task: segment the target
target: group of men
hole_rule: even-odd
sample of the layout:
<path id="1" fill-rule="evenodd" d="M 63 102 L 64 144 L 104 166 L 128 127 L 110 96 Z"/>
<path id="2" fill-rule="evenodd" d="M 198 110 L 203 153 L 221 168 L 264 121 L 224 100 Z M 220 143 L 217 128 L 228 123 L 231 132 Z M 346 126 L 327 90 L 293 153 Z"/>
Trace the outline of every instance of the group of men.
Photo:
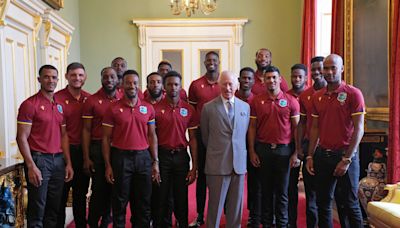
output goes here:
<path id="1" fill-rule="evenodd" d="M 301 160 L 305 187 L 307 227 L 332 227 L 332 202 L 335 197 L 342 227 L 362 227 L 362 219 L 357 197 L 357 186 L 359 173 L 358 146 L 363 134 L 364 103 L 361 91 L 342 82 L 343 62 L 340 56 L 333 54 L 326 57 L 314 57 L 311 61 L 311 76 L 314 82 L 310 88 L 306 86 L 308 70 L 304 64 L 295 64 L 291 69 L 291 90 L 277 68 L 271 65 L 272 52 L 263 47 L 256 52 L 256 71 L 249 67 L 242 68 L 238 77 L 232 72 L 219 70 L 220 60 L 217 52 L 211 51 L 206 54 L 204 63 L 207 73 L 190 84 L 188 96 L 182 87 L 182 76 L 166 61 L 159 62 L 158 71 L 147 75 L 147 89 L 143 94 L 139 87 L 139 74 L 134 70 L 128 70 L 126 61 L 120 57 L 113 59 L 111 66 L 101 69 L 101 87 L 93 96 L 82 89 L 87 76 L 83 64 L 71 62 L 66 71 L 67 87 L 55 93 L 58 77 L 58 70 L 50 65 L 41 66 L 39 73 L 40 91 L 22 103 L 18 115 L 17 142 L 25 161 L 25 170 L 28 186 L 28 206 L 27 215 L 28 227 L 64 227 L 66 205 L 69 189 L 73 188 L 73 214 L 76 227 L 106 227 L 112 222 L 114 227 L 125 227 L 126 206 L 130 204 L 132 227 L 171 227 L 173 213 L 179 227 L 198 227 L 206 223 L 207 227 L 219 227 L 221 216 L 225 213 L 227 227 L 241 227 L 245 176 L 247 171 L 248 204 L 249 214 L 248 227 L 296 227 L 298 184 Z M 189 224 L 188 217 L 188 186 L 196 180 L 197 218 Z M 86 220 L 86 200 L 91 177 L 91 190 L 88 216 Z M 204 216 L 207 187 L 209 199 L 206 222 Z"/>

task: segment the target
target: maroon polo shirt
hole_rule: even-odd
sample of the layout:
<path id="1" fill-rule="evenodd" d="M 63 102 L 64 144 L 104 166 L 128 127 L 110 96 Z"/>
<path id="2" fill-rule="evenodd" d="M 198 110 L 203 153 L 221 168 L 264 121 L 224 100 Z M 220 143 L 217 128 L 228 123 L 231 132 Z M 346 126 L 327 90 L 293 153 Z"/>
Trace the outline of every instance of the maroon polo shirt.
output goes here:
<path id="1" fill-rule="evenodd" d="M 189 88 L 189 103 L 195 106 L 197 116 L 200 116 L 203 105 L 216 97 L 220 95 L 220 88 L 218 84 L 219 83 L 210 84 L 207 79 L 205 75 L 192 82 Z"/>
<path id="2" fill-rule="evenodd" d="M 259 78 L 262 74 L 263 73 L 257 70 L 255 73 L 255 78 L 254 76 L 255 82 L 252 88 L 252 92 L 254 95 L 258 95 L 266 92 L 267 91 L 267 87 L 265 83 L 262 82 Z M 280 87 L 281 91 L 285 92 L 289 90 L 288 84 L 282 74 L 281 76 L 282 81 L 281 79 Z"/>
<path id="3" fill-rule="evenodd" d="M 30 97 L 22 103 L 19 109 L 17 120 L 17 124 L 22 124 L 31 125 L 31 131 L 28 138 L 28 142 L 30 149 L 38 152 L 54 154 L 62 152 L 61 145 L 61 126 L 65 125 L 62 106 L 55 97 L 53 103 L 40 92 Z"/>
<path id="4" fill-rule="evenodd" d="M 238 89 L 235 93 L 235 96 L 243 101 L 247 102 L 249 104 L 251 103 L 255 96 L 251 91 L 250 94 L 248 98 L 245 98 L 240 95 L 239 91 Z"/>
<path id="5" fill-rule="evenodd" d="M 81 90 L 81 95 L 79 99 L 77 99 L 68 91 L 67 87 L 57 92 L 55 95 L 60 103 L 63 107 L 64 115 L 66 124 L 66 128 L 69 138 L 69 143 L 73 145 L 77 145 L 81 144 L 82 126 L 82 112 L 83 104 L 90 95 L 87 91 Z"/>
<path id="6" fill-rule="evenodd" d="M 158 145 L 163 148 L 170 149 L 182 149 L 188 147 L 188 142 L 185 135 L 187 129 L 196 129 L 199 124 L 198 118 L 196 116 L 194 108 L 185 101 L 180 100 L 175 107 L 170 104 L 167 99 L 164 99 L 160 102 L 154 106 L 156 114 L 156 121 L 158 141 Z"/>
<path id="7" fill-rule="evenodd" d="M 257 120 L 256 131 L 256 140 L 262 143 L 289 144 L 291 140 L 291 119 L 299 115 L 299 105 L 296 99 L 292 96 L 285 93 L 281 91 L 275 99 L 271 98 L 268 93 L 261 94 L 256 96 L 253 100 L 250 106 L 251 108 L 251 118 L 255 118 Z"/>
<path id="8" fill-rule="evenodd" d="M 306 117 L 306 127 L 304 137 L 305 139 L 309 139 L 311 127 L 312 125 L 312 115 L 311 117 L 312 112 L 312 108 L 313 106 L 312 101 L 312 97 L 315 92 L 316 92 L 313 86 L 311 86 L 311 87 L 307 89 L 299 96 L 300 110 L 300 115 Z"/>
<path id="9" fill-rule="evenodd" d="M 102 140 L 102 125 L 103 117 L 106 112 L 111 104 L 119 100 L 122 96 L 124 95 L 117 90 L 115 97 L 110 97 L 105 93 L 103 88 L 100 88 L 96 93 L 91 96 L 89 96 L 84 105 L 82 113 L 82 118 L 87 119 L 92 119 L 91 140 Z"/>
<path id="10" fill-rule="evenodd" d="M 152 106 L 148 103 L 139 99 L 134 107 L 128 106 L 129 100 L 124 97 L 110 106 L 103 119 L 103 126 L 111 127 L 113 128 L 112 135 L 112 140 L 111 144 L 112 146 L 122 150 L 144 150 L 149 147 L 148 138 L 148 124 L 155 124 L 155 112 Z"/>
<path id="11" fill-rule="evenodd" d="M 181 100 L 186 101 L 187 101 L 187 95 L 186 91 L 182 88 L 181 87 L 180 93 L 179 95 Z M 145 99 L 150 95 L 147 89 L 146 89 L 143 94 L 143 95 Z M 165 96 L 166 92 L 163 88 L 162 92 L 163 90 L 163 96 Z"/>
<path id="12" fill-rule="evenodd" d="M 313 105 L 312 114 L 313 119 L 318 121 L 319 135 L 320 140 L 319 143 L 322 148 L 335 150 L 344 149 L 349 145 L 354 129 L 352 116 L 364 114 L 365 110 L 364 98 L 360 90 L 350 85 L 346 85 L 343 81 L 335 91 L 328 93 L 327 87 L 323 88 L 315 93 L 312 97 L 312 101 Z"/>

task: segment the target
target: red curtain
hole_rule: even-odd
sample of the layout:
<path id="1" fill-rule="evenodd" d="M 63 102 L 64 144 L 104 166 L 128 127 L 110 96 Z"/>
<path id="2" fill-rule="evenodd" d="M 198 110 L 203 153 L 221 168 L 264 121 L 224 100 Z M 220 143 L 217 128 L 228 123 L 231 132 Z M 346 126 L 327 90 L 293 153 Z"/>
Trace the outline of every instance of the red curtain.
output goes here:
<path id="1" fill-rule="evenodd" d="M 389 136 L 388 159 L 388 183 L 395 183 L 400 181 L 400 15 L 399 11 L 400 5 L 400 0 L 393 0 L 393 12 L 391 50 L 390 77 L 389 81 L 390 85 L 390 95 L 389 118 Z"/>
<path id="2" fill-rule="evenodd" d="M 332 18 L 331 39 L 331 52 L 337 54 L 341 56 L 344 56 L 344 4 L 345 0 L 333 0 L 332 3 Z"/>
<path id="3" fill-rule="evenodd" d="M 310 66 L 310 62 L 311 58 L 315 56 L 315 34 L 316 20 L 315 22 L 316 16 L 316 0 L 304 0 L 303 10 L 302 27 L 302 35 L 301 58 L 301 63 L 305 64 L 306 66 Z M 309 72 L 308 75 L 308 80 L 307 82 L 308 86 L 312 86 L 312 80 Z"/>

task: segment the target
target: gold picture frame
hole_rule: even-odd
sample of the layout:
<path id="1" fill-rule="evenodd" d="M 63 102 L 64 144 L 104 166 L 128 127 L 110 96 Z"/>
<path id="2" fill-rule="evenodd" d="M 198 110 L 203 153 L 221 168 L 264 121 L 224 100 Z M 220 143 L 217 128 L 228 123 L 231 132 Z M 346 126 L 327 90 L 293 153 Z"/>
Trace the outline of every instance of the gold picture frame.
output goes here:
<path id="1" fill-rule="evenodd" d="M 59 9 L 64 8 L 64 0 L 42 0 L 53 8 L 57 10 L 61 10 Z"/>
<path id="2" fill-rule="evenodd" d="M 344 78 L 347 83 L 355 86 L 361 89 L 364 95 L 366 106 L 366 119 L 387 122 L 389 121 L 389 90 L 390 60 L 391 26 L 393 11 L 393 0 L 344 0 L 344 64 L 345 68 L 344 73 Z M 379 30 L 367 29 L 372 25 Z M 370 73 L 371 68 L 372 71 L 381 73 Z M 371 15 L 371 12 L 376 14 Z"/>

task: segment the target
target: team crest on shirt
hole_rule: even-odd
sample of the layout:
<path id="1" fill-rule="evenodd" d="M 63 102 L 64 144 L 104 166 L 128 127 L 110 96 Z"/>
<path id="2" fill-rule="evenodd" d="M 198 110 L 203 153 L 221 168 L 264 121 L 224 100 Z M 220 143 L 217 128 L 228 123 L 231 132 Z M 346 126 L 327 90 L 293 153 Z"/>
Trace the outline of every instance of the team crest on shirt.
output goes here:
<path id="1" fill-rule="evenodd" d="M 201 88 L 204 88 L 204 84 L 203 85 L 202 83 Z"/>
<path id="2" fill-rule="evenodd" d="M 287 105 L 287 100 L 285 99 L 280 99 L 279 102 L 279 106 L 282 107 L 286 107 Z"/>
<path id="3" fill-rule="evenodd" d="M 162 108 L 161 113 L 164 114 L 165 112 L 164 108 L 163 110 Z"/>
<path id="4" fill-rule="evenodd" d="M 45 109 L 46 108 L 42 105 L 41 107 L 40 105 L 40 109 L 44 111 Z"/>
<path id="5" fill-rule="evenodd" d="M 308 96 L 307 99 L 310 100 L 311 98 L 311 96 Z"/>
<path id="6" fill-rule="evenodd" d="M 68 105 L 69 104 L 69 100 L 65 100 L 65 103 Z"/>
<path id="7" fill-rule="evenodd" d="M 60 111 L 58 112 L 62 114 L 63 112 L 62 106 L 59 104 L 57 104 L 57 110 Z"/>
<path id="8" fill-rule="evenodd" d="M 147 107 L 145 106 L 140 106 L 139 108 L 139 112 L 143 114 L 147 114 Z"/>
<path id="9" fill-rule="evenodd" d="M 264 104 L 265 103 L 263 99 L 261 102 L 261 104 Z"/>
<path id="10" fill-rule="evenodd" d="M 185 108 L 181 108 L 180 111 L 181 116 L 186 117 L 188 114 L 188 110 Z"/>
<path id="11" fill-rule="evenodd" d="M 123 110 L 123 109 L 121 108 L 119 109 L 122 114 Z"/>
<path id="12" fill-rule="evenodd" d="M 102 100 L 99 100 L 98 103 L 101 104 L 102 104 Z"/>
<path id="13" fill-rule="evenodd" d="M 347 93 L 345 92 L 340 92 L 337 97 L 337 99 L 339 102 L 343 104 L 346 100 L 347 98 Z"/>
<path id="14" fill-rule="evenodd" d="M 319 97 L 318 100 L 321 101 L 322 97 Z"/>

